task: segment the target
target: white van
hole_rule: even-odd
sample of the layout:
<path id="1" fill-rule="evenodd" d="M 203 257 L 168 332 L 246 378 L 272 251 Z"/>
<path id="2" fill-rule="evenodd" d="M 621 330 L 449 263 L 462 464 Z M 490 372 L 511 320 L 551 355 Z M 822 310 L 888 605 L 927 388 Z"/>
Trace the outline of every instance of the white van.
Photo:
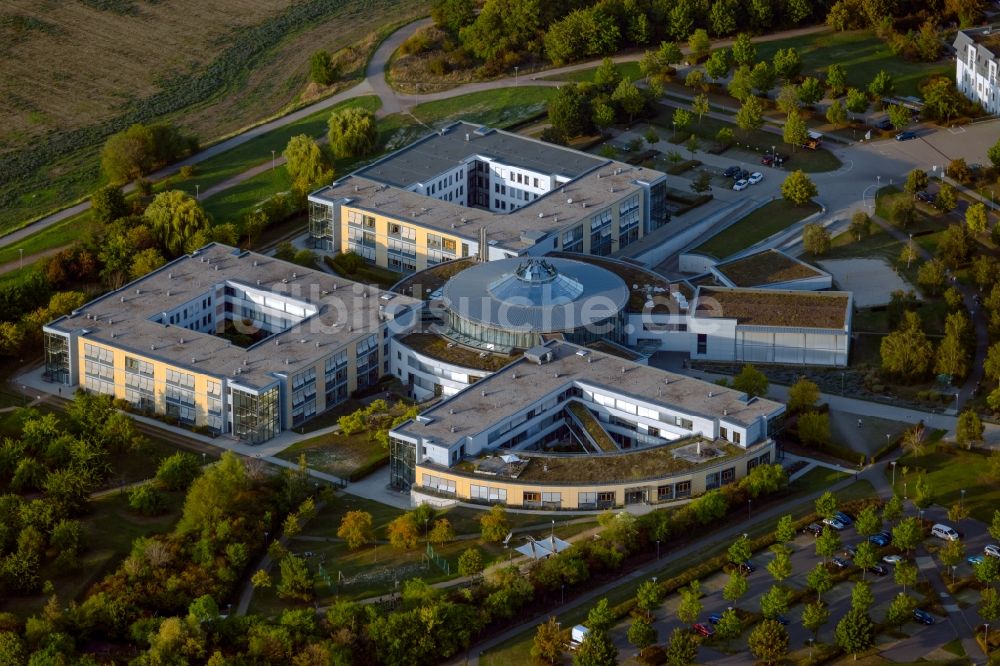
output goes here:
<path id="1" fill-rule="evenodd" d="M 952 527 L 942 524 L 935 524 L 931 530 L 931 534 L 936 537 L 944 540 L 953 541 L 959 540 L 959 535 Z"/>
<path id="2" fill-rule="evenodd" d="M 572 628 L 571 632 L 570 649 L 575 651 L 581 645 L 589 632 L 589 629 L 583 625 L 577 625 Z"/>

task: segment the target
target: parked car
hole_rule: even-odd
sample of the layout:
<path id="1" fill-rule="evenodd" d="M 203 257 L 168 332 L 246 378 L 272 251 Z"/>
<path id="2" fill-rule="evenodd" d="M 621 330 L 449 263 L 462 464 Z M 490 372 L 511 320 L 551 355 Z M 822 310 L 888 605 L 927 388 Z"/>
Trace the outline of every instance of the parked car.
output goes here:
<path id="1" fill-rule="evenodd" d="M 846 528 L 846 525 L 836 518 L 825 518 L 822 522 L 826 525 L 830 527 L 835 530 L 840 531 Z"/>
<path id="2" fill-rule="evenodd" d="M 854 558 L 856 554 L 856 546 L 851 545 L 846 546 L 844 551 L 845 557 Z"/>
<path id="3" fill-rule="evenodd" d="M 783 615 L 779 614 L 774 619 L 783 625 L 787 625 L 789 624 L 789 620 Z"/>
<path id="4" fill-rule="evenodd" d="M 917 199 L 922 202 L 933 206 L 936 200 L 936 196 L 926 191 L 920 191 L 916 193 Z"/>
<path id="5" fill-rule="evenodd" d="M 804 531 L 811 534 L 815 537 L 818 537 L 822 532 L 822 526 L 815 523 L 807 525 L 804 529 Z"/>
<path id="6" fill-rule="evenodd" d="M 742 191 L 748 187 L 748 181 L 744 179 L 739 179 L 733 185 L 732 189 L 736 191 Z"/>
<path id="7" fill-rule="evenodd" d="M 895 135 L 895 141 L 905 141 L 917 138 L 917 136 L 914 132 L 910 131 L 904 131 Z"/>
<path id="8" fill-rule="evenodd" d="M 918 622 L 925 625 L 933 625 L 935 621 L 932 615 L 926 611 L 919 609 L 914 609 L 913 614 L 914 619 Z"/>
<path id="9" fill-rule="evenodd" d="M 762 157 L 760 163 L 765 166 L 769 166 L 778 167 L 788 160 L 788 156 L 778 153 L 765 153 Z"/>
<path id="10" fill-rule="evenodd" d="M 839 511 L 834 514 L 834 517 L 846 526 L 852 525 L 854 521 L 853 517 L 849 514 Z"/>
<path id="11" fill-rule="evenodd" d="M 890 554 L 892 555 L 887 555 L 882 558 L 882 561 L 886 563 L 886 564 L 895 565 L 905 561 L 903 557 L 897 554 Z"/>
<path id="12" fill-rule="evenodd" d="M 703 637 L 708 637 L 713 636 L 715 632 L 711 625 L 707 625 L 702 623 L 696 623 L 692 625 L 692 630 L 698 634 Z"/>
<path id="13" fill-rule="evenodd" d="M 960 537 L 957 531 L 947 525 L 938 523 L 931 528 L 931 534 L 936 537 L 944 540 L 953 541 L 957 541 Z"/>
<path id="14" fill-rule="evenodd" d="M 709 622 L 714 625 L 720 623 L 722 618 L 722 613 L 712 613 L 709 618 Z"/>
<path id="15" fill-rule="evenodd" d="M 993 544 L 989 544 L 984 547 L 984 554 L 988 556 L 995 557 L 1000 557 L 1000 546 Z"/>
<path id="16" fill-rule="evenodd" d="M 875 123 L 875 127 L 882 130 L 888 130 L 892 129 L 892 124 L 889 118 L 886 117 Z"/>
<path id="17" fill-rule="evenodd" d="M 748 575 L 756 570 L 756 568 L 751 561 L 748 560 L 739 564 L 738 566 L 739 572 L 745 575 Z"/>
<path id="18" fill-rule="evenodd" d="M 850 567 L 850 562 L 843 558 L 837 557 L 833 557 L 832 560 L 833 564 L 839 568 L 843 568 L 842 569 Z"/>
<path id="19" fill-rule="evenodd" d="M 737 166 L 730 166 L 723 171 L 723 176 L 729 178 L 736 178 L 740 175 L 742 171 L 741 167 Z"/>
<path id="20" fill-rule="evenodd" d="M 985 559 L 983 555 L 978 554 L 967 557 L 967 563 L 973 566 L 973 567 L 977 566 L 982 563 Z"/>
<path id="21" fill-rule="evenodd" d="M 877 564 L 872 567 L 866 570 L 878 576 L 884 576 L 888 574 L 888 568 L 881 564 Z"/>
<path id="22" fill-rule="evenodd" d="M 875 534 L 868 537 L 870 543 L 878 547 L 886 547 L 889 543 L 891 541 L 881 534 Z"/>
<path id="23" fill-rule="evenodd" d="M 753 172 L 748 179 L 748 184 L 753 185 L 760 183 L 764 177 L 761 172 Z"/>

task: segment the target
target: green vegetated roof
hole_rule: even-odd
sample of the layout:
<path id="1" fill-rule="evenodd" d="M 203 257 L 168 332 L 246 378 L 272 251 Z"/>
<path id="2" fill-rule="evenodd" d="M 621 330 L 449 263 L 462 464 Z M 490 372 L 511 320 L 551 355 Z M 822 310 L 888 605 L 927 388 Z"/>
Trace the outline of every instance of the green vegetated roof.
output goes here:
<path id="1" fill-rule="evenodd" d="M 703 287 L 699 291 L 695 313 L 700 317 L 736 319 L 740 325 L 773 326 L 830 329 L 843 329 L 846 325 L 850 300 L 850 295 L 843 292 L 817 292 L 782 290 L 761 290 Z"/>
<path id="2" fill-rule="evenodd" d="M 795 280 L 821 276 L 822 272 L 781 252 L 774 250 L 767 250 L 746 257 L 717 265 L 716 270 L 738 287 L 750 287 L 787 282 Z"/>
<path id="3" fill-rule="evenodd" d="M 411 333 L 400 341 L 417 352 L 445 362 L 460 366 L 491 372 L 498 370 L 504 366 L 520 357 L 520 354 L 506 355 L 476 351 L 462 346 L 443 336 L 431 333 Z"/>
<path id="4" fill-rule="evenodd" d="M 575 259 L 599 266 L 619 276 L 626 284 L 630 292 L 628 307 L 629 312 L 642 312 L 647 300 L 646 286 L 651 285 L 655 288 L 666 291 L 677 291 L 689 300 L 693 297 L 694 291 L 690 285 L 683 281 L 672 282 L 660 274 L 640 266 L 625 261 L 590 255 L 582 255 L 578 253 L 554 252 L 550 256 L 561 257 Z M 654 312 L 659 310 L 655 307 Z"/>
<path id="5" fill-rule="evenodd" d="M 470 258 L 463 258 L 432 266 L 424 270 L 413 274 L 402 280 L 394 286 L 393 291 L 419 298 L 425 298 L 432 292 L 442 287 L 450 278 L 475 264 L 477 260 Z M 411 291 L 416 287 L 417 291 L 411 294 Z"/>

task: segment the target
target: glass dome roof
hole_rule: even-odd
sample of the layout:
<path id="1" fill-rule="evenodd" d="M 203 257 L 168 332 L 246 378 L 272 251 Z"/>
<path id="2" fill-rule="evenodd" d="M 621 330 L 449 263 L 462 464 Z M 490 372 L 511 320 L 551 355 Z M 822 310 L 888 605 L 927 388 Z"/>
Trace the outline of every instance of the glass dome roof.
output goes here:
<path id="1" fill-rule="evenodd" d="M 544 260 L 530 259 L 519 265 L 513 273 L 508 273 L 489 284 L 488 290 L 493 297 L 501 301 L 530 306 L 541 306 L 562 304 L 574 301 L 583 293 L 583 285 L 577 280 L 564 274 L 560 274 L 554 265 Z"/>

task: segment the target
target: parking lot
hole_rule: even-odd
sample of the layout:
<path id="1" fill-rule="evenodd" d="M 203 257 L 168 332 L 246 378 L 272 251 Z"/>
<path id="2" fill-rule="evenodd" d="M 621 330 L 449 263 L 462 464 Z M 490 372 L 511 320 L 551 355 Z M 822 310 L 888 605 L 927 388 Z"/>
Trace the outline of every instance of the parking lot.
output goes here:
<path id="1" fill-rule="evenodd" d="M 918 566 L 918 586 L 906 589 L 919 605 L 933 611 L 935 622 L 931 627 L 912 621 L 877 636 L 876 645 L 885 657 L 895 660 L 915 661 L 937 653 L 945 645 L 959 636 L 971 637 L 976 621 L 974 604 L 979 595 L 970 590 L 957 600 L 949 596 L 940 580 L 936 558 L 928 554 L 923 544 L 934 550 L 945 543 L 929 535 L 929 523 L 947 521 L 946 510 L 935 507 L 922 512 L 928 537 L 909 558 Z M 698 621 L 707 624 L 712 613 L 721 613 L 731 605 L 746 611 L 760 614 L 760 598 L 777 582 L 765 568 L 774 556 L 770 550 L 756 553 L 751 561 L 756 568 L 748 577 L 748 591 L 734 605 L 722 598 L 722 590 L 728 578 L 728 573 L 719 572 L 701 581 L 703 610 Z M 848 576 L 821 596 L 830 611 L 830 621 L 818 632 L 819 643 L 833 643 L 836 624 L 849 611 L 853 584 L 862 578 L 861 572 L 849 559 Z M 801 532 L 790 544 L 793 574 L 782 583 L 792 590 L 805 590 L 808 573 L 823 559 L 815 553 L 815 536 Z M 747 663 L 746 635 L 745 631 L 741 637 L 726 643 L 715 637 L 704 639 L 698 655 L 698 662 Z M 892 565 L 885 564 L 887 575 L 879 576 L 869 572 L 866 576 L 875 599 L 869 613 L 875 622 L 883 621 L 890 602 L 903 589 L 894 582 Z M 807 647 L 813 634 L 802 625 L 803 604 L 815 601 L 815 593 L 809 590 L 800 602 L 790 607 L 786 616 L 790 652 Z M 655 626 L 660 644 L 667 642 L 674 629 L 683 626 L 676 615 L 680 594 L 671 594 L 656 612 Z M 970 519 L 957 526 L 968 555 L 981 554 L 985 545 L 991 541 L 984 525 Z M 634 657 L 637 651 L 627 641 L 628 619 L 613 628 L 612 637 L 622 656 Z M 838 532 L 843 546 L 856 545 L 863 540 L 852 525 Z M 971 574 L 971 566 L 963 560 L 954 573 L 959 577 Z M 886 555 L 900 552 L 890 545 L 876 550 L 880 561 Z M 909 516 L 917 515 L 917 508 L 907 502 Z M 835 574 L 840 570 L 830 563 L 830 572 Z M 838 557 L 845 557 L 842 549 Z"/>

